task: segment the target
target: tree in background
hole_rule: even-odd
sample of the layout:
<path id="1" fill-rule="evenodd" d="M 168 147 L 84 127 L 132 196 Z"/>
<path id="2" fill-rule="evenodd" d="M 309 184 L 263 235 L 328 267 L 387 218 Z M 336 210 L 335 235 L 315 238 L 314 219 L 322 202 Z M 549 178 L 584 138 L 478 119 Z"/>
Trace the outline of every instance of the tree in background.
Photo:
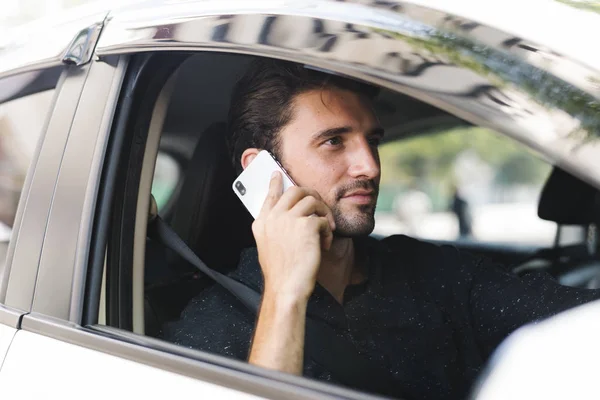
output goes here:
<path id="1" fill-rule="evenodd" d="M 393 198 L 410 187 L 417 187 L 431 197 L 434 210 L 446 209 L 451 197 L 452 186 L 456 183 L 456 179 L 454 167 L 458 157 L 468 151 L 474 153 L 490 167 L 494 173 L 494 185 L 508 187 L 519 185 L 539 186 L 549 173 L 550 167 L 533 153 L 518 144 L 487 129 L 479 127 L 463 127 L 445 131 L 423 134 L 417 137 L 393 142 L 381 146 L 380 151 L 382 170 L 381 193 L 382 197 L 380 210 L 385 212 Z"/>

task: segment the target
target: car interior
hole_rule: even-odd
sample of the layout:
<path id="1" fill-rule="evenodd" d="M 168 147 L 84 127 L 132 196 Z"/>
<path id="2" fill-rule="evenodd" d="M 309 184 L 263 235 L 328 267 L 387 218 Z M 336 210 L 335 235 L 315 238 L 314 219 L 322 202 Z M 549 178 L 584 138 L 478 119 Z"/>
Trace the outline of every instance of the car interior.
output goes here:
<path id="1" fill-rule="evenodd" d="M 212 269 L 225 273 L 236 267 L 241 249 L 254 245 L 251 228 L 252 218 L 230 188 L 235 176 L 226 145 L 226 118 L 232 88 L 251 60 L 252 56 L 218 53 L 199 53 L 190 57 L 179 67 L 162 130 L 158 152 L 174 161 L 180 172 L 176 183 L 165 201 L 158 205 L 158 213 L 203 261 Z M 510 268 L 518 275 L 545 270 L 564 285 L 593 288 L 600 287 L 600 261 L 597 256 L 597 240 L 596 227 L 600 220 L 600 196 L 595 188 L 555 166 L 539 195 L 538 218 L 555 223 L 558 229 L 553 246 L 512 246 L 508 244 L 456 241 L 436 241 L 440 244 L 449 244 L 480 256 L 488 257 Z M 189 301 L 214 282 L 155 239 L 147 238 L 145 250 L 144 291 L 144 323 L 146 336 L 161 337 L 161 327 L 170 321 L 176 320 Z M 437 108 L 402 94 L 382 89 L 375 101 L 375 109 L 386 132 L 385 142 L 400 141 L 419 135 L 426 135 L 439 129 L 466 126 L 470 124 Z M 575 229 L 577 240 L 565 244 L 560 233 L 567 228 Z"/>

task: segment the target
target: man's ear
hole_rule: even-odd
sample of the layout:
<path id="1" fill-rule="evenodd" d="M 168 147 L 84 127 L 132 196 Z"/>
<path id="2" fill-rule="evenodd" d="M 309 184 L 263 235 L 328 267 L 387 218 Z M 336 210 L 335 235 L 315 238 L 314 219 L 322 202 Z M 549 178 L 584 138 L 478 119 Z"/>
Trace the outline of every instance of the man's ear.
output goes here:
<path id="1" fill-rule="evenodd" d="M 258 154 L 260 151 L 260 149 L 254 148 L 248 148 L 242 153 L 241 160 L 241 164 L 244 169 L 248 168 L 247 167 L 253 160 Z"/>

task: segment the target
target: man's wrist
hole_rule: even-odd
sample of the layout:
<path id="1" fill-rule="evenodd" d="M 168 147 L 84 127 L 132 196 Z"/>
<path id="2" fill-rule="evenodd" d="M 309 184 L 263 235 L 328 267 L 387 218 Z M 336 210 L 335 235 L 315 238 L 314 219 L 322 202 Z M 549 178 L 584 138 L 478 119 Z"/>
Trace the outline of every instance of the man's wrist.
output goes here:
<path id="1" fill-rule="evenodd" d="M 305 313 L 306 311 L 309 296 L 299 295 L 291 291 L 272 290 L 266 289 L 264 290 L 262 302 L 263 307 L 267 306 L 271 310 L 276 312 L 285 314 L 292 313 Z"/>

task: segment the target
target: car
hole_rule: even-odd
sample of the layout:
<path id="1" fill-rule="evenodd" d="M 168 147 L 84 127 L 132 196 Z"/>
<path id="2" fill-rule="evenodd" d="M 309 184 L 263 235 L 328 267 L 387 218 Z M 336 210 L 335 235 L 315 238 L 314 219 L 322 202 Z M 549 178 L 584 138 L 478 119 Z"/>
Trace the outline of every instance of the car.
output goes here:
<path id="1" fill-rule="evenodd" d="M 381 148 L 382 180 L 374 238 L 403 232 L 434 243 L 449 244 L 508 266 L 517 274 L 545 270 L 566 286 L 597 288 L 600 274 L 597 201 L 600 184 L 600 59 L 595 40 L 600 34 L 599 16 L 555 2 L 488 2 L 413 0 L 199 1 L 150 1 L 104 10 L 94 7 L 24 26 L 0 51 L 0 216 L 1 252 L 7 256 L 0 266 L 0 392 L 3 398 L 98 398 L 109 395 L 121 398 L 208 397 L 240 398 L 351 399 L 378 398 L 376 394 L 263 369 L 242 362 L 166 342 L 161 335 L 165 324 L 178 319 L 189 300 L 215 283 L 167 246 L 153 231 L 157 214 L 210 267 L 224 273 L 236 266 L 241 249 L 252 244 L 251 219 L 230 188 L 235 176 L 225 147 L 225 121 L 234 82 L 255 57 L 282 59 L 379 86 L 375 107 L 386 134 Z M 457 197 L 468 207 L 456 212 Z"/>
<path id="2" fill-rule="evenodd" d="M 537 398 L 556 399 L 568 397 L 575 398 L 593 398 L 597 394 L 593 377 L 594 366 L 599 354 L 595 342 L 600 330 L 597 318 L 600 306 L 596 301 L 564 312 L 554 317 L 536 324 L 529 324 L 510 335 L 499 348 L 486 370 L 480 377 L 473 392 L 473 397 L 480 400 L 497 399 L 524 399 Z"/>

